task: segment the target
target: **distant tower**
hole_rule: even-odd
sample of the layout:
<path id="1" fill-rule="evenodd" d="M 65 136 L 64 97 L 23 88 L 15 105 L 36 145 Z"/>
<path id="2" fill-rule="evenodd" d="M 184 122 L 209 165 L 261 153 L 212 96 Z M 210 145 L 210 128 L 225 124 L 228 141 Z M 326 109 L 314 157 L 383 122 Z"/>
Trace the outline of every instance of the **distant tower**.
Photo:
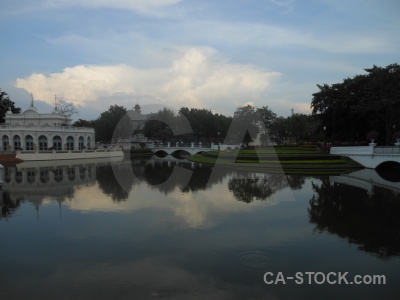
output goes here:
<path id="1" fill-rule="evenodd" d="M 30 108 L 35 109 L 36 111 L 36 107 L 34 105 L 34 99 L 32 91 L 31 94 L 31 104 Z"/>
<path id="2" fill-rule="evenodd" d="M 134 107 L 135 111 L 140 114 L 141 112 L 141 108 L 139 104 L 137 103 Z"/>
<path id="3" fill-rule="evenodd" d="M 294 113 L 294 109 L 292 107 L 291 112 L 292 117 Z"/>
<path id="4" fill-rule="evenodd" d="M 58 109 L 57 106 L 57 95 L 55 95 L 54 108 L 54 109 L 56 113 Z"/>

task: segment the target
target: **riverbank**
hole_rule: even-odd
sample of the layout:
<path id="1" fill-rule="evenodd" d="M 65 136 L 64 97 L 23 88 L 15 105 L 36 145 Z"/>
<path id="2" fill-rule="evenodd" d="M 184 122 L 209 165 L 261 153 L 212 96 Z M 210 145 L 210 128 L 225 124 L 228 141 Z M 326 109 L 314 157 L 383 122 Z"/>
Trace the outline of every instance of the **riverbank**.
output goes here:
<path id="1" fill-rule="evenodd" d="M 153 153 L 150 149 L 146 148 L 142 149 L 143 148 L 136 148 L 138 149 L 123 150 L 125 158 L 133 157 L 131 158 L 138 157 L 150 157 L 154 154 Z"/>
<path id="2" fill-rule="evenodd" d="M 260 172 L 283 172 L 289 174 L 335 174 L 348 173 L 363 168 L 361 165 L 348 158 L 329 154 L 321 150 L 297 147 L 269 147 L 255 150 L 214 151 L 196 154 L 187 158 L 190 161 L 237 168 Z"/>
<path id="3" fill-rule="evenodd" d="M 7 166 L 8 165 L 15 165 L 17 163 L 23 162 L 21 161 L 23 160 L 16 158 L 16 154 L 0 154 L 0 164 Z"/>

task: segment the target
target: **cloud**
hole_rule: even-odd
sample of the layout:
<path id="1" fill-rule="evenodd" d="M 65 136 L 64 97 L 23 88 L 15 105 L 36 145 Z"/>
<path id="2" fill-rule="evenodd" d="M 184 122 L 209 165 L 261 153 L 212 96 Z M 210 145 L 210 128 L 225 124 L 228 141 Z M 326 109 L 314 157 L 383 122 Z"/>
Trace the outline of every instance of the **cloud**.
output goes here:
<path id="1" fill-rule="evenodd" d="M 119 98 L 115 95 L 127 95 L 132 98 L 150 95 L 164 103 L 170 106 L 179 108 L 183 106 L 214 109 L 220 111 L 223 106 L 229 109 L 231 113 L 239 105 L 246 101 L 257 103 L 268 90 L 273 80 L 281 75 L 276 72 L 268 72 L 250 65 L 230 63 L 221 58 L 213 48 L 195 48 L 181 49 L 181 55 L 176 59 L 171 61 L 169 67 L 141 69 L 124 64 L 110 66 L 88 65 L 82 65 L 66 68 L 61 72 L 47 75 L 36 73 L 26 78 L 17 78 L 16 87 L 32 92 L 36 99 L 45 101 L 50 104 L 54 103 L 54 95 L 67 99 L 73 99 L 76 104 L 84 106 L 95 103 L 102 99 L 107 103 Z"/>
<path id="2" fill-rule="evenodd" d="M 75 7 L 100 8 L 128 9 L 141 13 L 148 14 L 153 14 L 157 12 L 161 9 L 168 7 L 173 6 L 183 1 L 184 0 L 134 0 L 136 1 L 128 0 L 49 0 L 45 2 L 47 7 L 52 8 Z"/>

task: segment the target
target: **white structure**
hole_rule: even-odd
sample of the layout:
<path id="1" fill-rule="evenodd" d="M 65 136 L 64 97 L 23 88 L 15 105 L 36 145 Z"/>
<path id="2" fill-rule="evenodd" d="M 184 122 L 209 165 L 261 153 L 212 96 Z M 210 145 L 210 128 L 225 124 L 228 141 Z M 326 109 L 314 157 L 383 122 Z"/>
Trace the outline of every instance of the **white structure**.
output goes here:
<path id="1" fill-rule="evenodd" d="M 347 147 L 332 147 L 330 150 L 330 154 L 346 156 L 357 162 L 367 168 L 375 169 L 381 164 L 387 162 L 396 162 L 400 164 L 400 147 L 377 147 L 370 145 L 371 146 Z"/>
<path id="2" fill-rule="evenodd" d="M 5 120 L 5 124 L 0 124 L 0 151 L 31 150 L 45 150 L 49 149 L 62 150 L 78 150 L 89 149 L 95 146 L 95 133 L 93 128 L 77 127 L 71 126 L 71 119 L 67 116 L 60 114 L 56 109 L 50 113 L 39 113 L 34 105 L 32 100 L 30 107 L 22 113 L 14 114 L 10 110 L 6 113 Z"/>
<path id="3" fill-rule="evenodd" d="M 241 145 L 235 145 L 217 144 L 211 143 L 211 147 L 205 146 L 203 146 L 201 142 L 199 143 L 191 142 L 191 146 L 183 146 L 185 145 L 177 146 L 171 146 L 171 142 L 169 142 L 165 145 L 156 145 L 153 143 L 148 143 L 147 146 L 154 153 L 161 151 L 166 153 L 170 155 L 178 151 L 185 151 L 192 155 L 196 154 L 200 152 L 217 151 L 215 150 L 239 149 Z"/>

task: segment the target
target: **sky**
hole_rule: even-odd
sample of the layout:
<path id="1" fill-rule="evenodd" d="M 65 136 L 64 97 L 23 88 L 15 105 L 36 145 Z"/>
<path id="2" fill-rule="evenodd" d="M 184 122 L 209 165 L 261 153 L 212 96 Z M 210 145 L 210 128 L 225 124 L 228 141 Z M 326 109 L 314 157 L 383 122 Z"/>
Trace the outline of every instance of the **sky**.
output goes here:
<path id="1" fill-rule="evenodd" d="M 117 104 L 130 109 L 138 102 L 144 108 L 155 104 L 174 107 L 204 108 L 230 116 L 238 107 L 249 104 L 259 107 L 267 106 L 278 115 L 287 116 L 292 112 L 309 114 L 312 94 L 318 91 L 317 84 L 332 84 L 365 72 L 364 69 L 375 65 L 384 67 L 400 61 L 400 0 L 154 0 L 0 0 L 0 34 L 1 38 L 0 59 L 0 87 L 23 111 L 29 107 L 32 93 L 38 109 L 48 113 L 54 107 L 55 97 L 72 103 L 79 109 L 76 118 L 90 120 L 96 118 L 111 105 Z"/>

